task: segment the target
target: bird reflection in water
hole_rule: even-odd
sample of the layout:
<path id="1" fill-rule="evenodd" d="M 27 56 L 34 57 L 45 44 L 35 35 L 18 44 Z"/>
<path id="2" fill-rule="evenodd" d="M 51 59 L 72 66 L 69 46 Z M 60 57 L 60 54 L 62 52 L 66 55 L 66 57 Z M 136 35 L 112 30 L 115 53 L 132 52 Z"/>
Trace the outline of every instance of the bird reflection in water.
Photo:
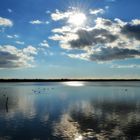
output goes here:
<path id="1" fill-rule="evenodd" d="M 6 108 L 6 112 L 8 112 L 8 99 L 10 98 L 6 97 L 6 105 L 5 103 Z"/>

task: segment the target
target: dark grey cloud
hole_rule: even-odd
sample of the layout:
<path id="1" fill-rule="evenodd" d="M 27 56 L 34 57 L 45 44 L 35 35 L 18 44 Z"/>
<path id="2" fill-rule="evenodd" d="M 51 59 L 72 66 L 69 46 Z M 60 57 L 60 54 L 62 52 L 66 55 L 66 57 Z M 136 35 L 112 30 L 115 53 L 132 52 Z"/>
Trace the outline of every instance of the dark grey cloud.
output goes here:
<path id="1" fill-rule="evenodd" d="M 9 52 L 0 51 L 0 68 L 10 68 L 19 67 L 17 63 L 15 62 L 19 60 L 19 57 L 13 54 L 12 54 Z"/>
<path id="2" fill-rule="evenodd" d="M 129 38 L 134 38 L 138 40 L 140 40 L 140 25 L 138 25 L 126 24 L 126 25 L 122 27 L 121 32 Z"/>
<path id="3" fill-rule="evenodd" d="M 17 55 L 9 53 L 10 52 L 0 52 L 0 68 L 16 68 L 21 67 L 22 63 L 23 62 L 19 62 L 20 57 L 17 56 Z"/>
<path id="4" fill-rule="evenodd" d="M 140 51 L 134 49 L 120 48 L 116 47 L 112 48 L 108 47 L 109 48 L 101 48 L 101 50 L 97 52 L 92 54 L 89 56 L 89 60 L 96 61 L 106 61 L 115 60 L 122 59 L 131 58 L 135 58 L 136 56 L 140 56 Z"/>
<path id="5" fill-rule="evenodd" d="M 140 57 L 140 20 L 136 19 L 129 22 L 125 22 L 119 19 L 115 19 L 113 20 L 101 18 L 97 18 L 96 20 L 95 18 L 94 24 L 92 27 L 88 27 L 68 30 L 67 32 L 64 32 L 63 27 L 54 31 L 59 34 L 52 36 L 51 40 L 52 39 L 58 41 L 59 41 L 61 48 L 66 49 L 73 50 L 80 49 L 78 50 L 83 50 L 85 52 L 80 53 L 77 51 L 78 54 L 74 53 L 71 51 L 68 55 L 69 57 L 82 59 L 86 60 L 97 61 L 109 61 L 123 59 L 133 58 Z M 60 34 L 59 30 L 63 31 Z"/>
<path id="6" fill-rule="evenodd" d="M 119 23 L 108 20 L 102 19 L 102 23 L 101 27 L 96 28 L 98 27 L 92 29 L 92 30 L 81 29 L 76 32 L 76 33 L 78 36 L 78 38 L 74 40 L 72 40 L 68 42 L 72 49 L 83 49 L 84 47 L 88 48 L 88 52 L 84 57 L 85 58 L 92 61 L 107 61 L 123 59 L 134 58 L 138 56 L 140 56 L 140 49 L 139 51 L 136 45 L 135 47 L 135 41 L 136 41 L 140 40 L 140 26 L 139 24 L 135 25 L 131 23 L 128 23 L 123 25 L 119 25 Z M 119 30 L 114 34 L 113 32 L 114 30 Z M 126 39 L 123 39 L 123 35 L 127 36 L 126 37 Z M 82 55 L 78 55 L 79 58 L 84 56 Z M 96 47 L 99 45 L 101 45 L 101 47 Z M 96 49 L 94 48 L 98 48 L 98 52 Z M 134 40 L 132 42 L 132 39 L 136 39 Z M 91 51 L 91 53 L 89 53 L 90 49 Z M 92 52 L 93 49 L 93 54 Z"/>
<path id="7" fill-rule="evenodd" d="M 4 59 L 8 59 L 12 61 L 12 60 L 16 60 L 20 58 L 19 57 L 14 55 L 9 52 L 4 51 L 0 51 L 0 57 L 1 55 L 0 60 L 0 61 Z"/>
<path id="8" fill-rule="evenodd" d="M 4 45 L 6 46 L 0 46 L 0 68 L 18 68 L 29 67 L 33 66 L 31 64 L 32 61 L 33 63 L 34 59 L 33 55 L 35 55 L 36 50 L 33 49 L 36 49 L 30 46 L 27 46 L 29 47 L 23 49 L 23 50 L 21 49 L 17 49 L 16 47 L 8 45 Z"/>
<path id="9" fill-rule="evenodd" d="M 116 40 L 119 37 L 116 35 L 114 35 L 105 29 L 93 29 L 89 31 L 81 29 L 82 30 L 78 30 L 76 34 L 78 35 L 78 39 L 69 41 L 69 45 L 70 44 L 72 48 L 82 48 L 88 46 L 99 44 L 103 44 L 110 43 Z"/>
<path id="10" fill-rule="evenodd" d="M 0 68 L 17 68 L 21 67 L 21 65 L 17 63 L 12 62 L 14 61 L 4 60 L 6 61 L 0 61 Z"/>

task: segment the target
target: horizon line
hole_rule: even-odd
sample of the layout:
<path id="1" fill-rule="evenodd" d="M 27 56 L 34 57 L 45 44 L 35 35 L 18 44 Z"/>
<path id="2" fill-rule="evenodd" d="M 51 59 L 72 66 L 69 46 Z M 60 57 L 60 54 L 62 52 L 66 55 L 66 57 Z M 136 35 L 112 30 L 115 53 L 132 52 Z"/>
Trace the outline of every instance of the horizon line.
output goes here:
<path id="1" fill-rule="evenodd" d="M 63 82 L 68 81 L 140 81 L 140 79 L 138 78 L 50 78 L 46 79 L 38 78 L 29 78 L 31 79 L 23 78 L 0 78 L 0 82 L 58 82 L 65 81 Z"/>

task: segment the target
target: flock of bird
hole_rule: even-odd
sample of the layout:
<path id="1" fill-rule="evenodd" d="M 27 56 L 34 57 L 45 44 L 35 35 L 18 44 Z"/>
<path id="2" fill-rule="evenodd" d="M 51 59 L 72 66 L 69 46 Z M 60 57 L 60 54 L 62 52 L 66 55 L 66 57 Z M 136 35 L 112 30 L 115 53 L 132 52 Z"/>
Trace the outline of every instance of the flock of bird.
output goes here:
<path id="1" fill-rule="evenodd" d="M 36 94 L 48 93 L 48 91 L 55 89 L 53 88 L 39 88 L 35 89 L 32 89 L 32 92 Z"/>
<path id="2" fill-rule="evenodd" d="M 32 89 L 32 92 L 35 94 L 44 94 L 49 93 L 50 90 L 54 90 L 54 88 L 53 87 L 49 88 L 47 87 L 46 89 L 45 87 L 41 88 L 40 87 L 38 88 Z M 0 88 L 0 95 L 2 95 L 6 100 L 6 102 L 5 102 L 7 113 L 8 111 L 8 103 L 9 97 L 8 97 L 6 88 Z M 126 92 L 129 90 L 127 88 L 123 90 Z"/>
<path id="3" fill-rule="evenodd" d="M 6 99 L 5 102 L 6 110 L 8 113 L 8 102 L 9 98 L 7 94 L 7 88 L 0 88 L 0 97 L 4 97 Z M 45 93 L 45 94 L 49 92 L 48 91 L 55 89 L 53 87 L 51 88 L 40 88 L 32 89 L 32 92 L 36 94 L 40 94 Z"/>

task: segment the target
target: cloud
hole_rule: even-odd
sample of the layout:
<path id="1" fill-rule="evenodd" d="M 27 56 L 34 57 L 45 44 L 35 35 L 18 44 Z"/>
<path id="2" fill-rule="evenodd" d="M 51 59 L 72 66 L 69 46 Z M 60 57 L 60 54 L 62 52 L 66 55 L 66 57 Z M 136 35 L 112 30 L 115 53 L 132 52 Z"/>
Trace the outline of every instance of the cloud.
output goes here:
<path id="1" fill-rule="evenodd" d="M 105 13 L 104 9 L 90 9 L 89 12 L 92 16 L 93 15 L 104 14 Z"/>
<path id="2" fill-rule="evenodd" d="M 23 49 L 23 52 L 30 55 L 31 54 L 37 54 L 37 49 L 31 45 L 27 46 L 27 47 Z"/>
<path id="3" fill-rule="evenodd" d="M 42 21 L 38 20 L 34 20 L 29 22 L 32 24 L 42 24 Z"/>
<path id="4" fill-rule="evenodd" d="M 23 49 L 19 49 L 14 46 L 8 45 L 2 45 L 4 46 L 0 46 L 0 68 L 18 68 L 29 67 L 33 66 L 32 64 L 34 61 L 34 55 L 38 53 L 37 52 L 36 48 L 29 46 Z"/>
<path id="5" fill-rule="evenodd" d="M 140 51 L 133 49 L 119 48 L 117 47 L 111 48 L 107 47 L 109 48 L 102 48 L 99 50 L 94 52 L 88 56 L 90 58 L 87 58 L 93 61 L 107 61 L 120 59 L 133 58 L 137 57 L 138 55 L 140 58 Z"/>
<path id="6" fill-rule="evenodd" d="M 139 58 L 140 56 L 140 25 L 138 20 L 133 20 L 129 22 L 125 22 L 119 19 L 109 20 L 111 19 L 100 18 L 96 18 L 93 23 L 93 26 L 88 26 L 75 28 L 69 25 L 70 26 L 65 26 L 58 28 L 52 30 L 54 36 L 50 36 L 49 39 L 60 42 L 59 43 L 61 48 L 65 50 L 71 50 L 67 54 L 69 57 L 76 58 L 93 61 L 110 61 L 122 59 L 124 60 L 130 58 Z M 73 51 L 75 53 L 70 53 Z M 81 50 L 80 52 L 78 51 Z"/>
<path id="7" fill-rule="evenodd" d="M 49 24 L 50 22 L 49 21 L 45 21 L 44 24 Z"/>
<path id="8" fill-rule="evenodd" d="M 133 49 L 126 49 L 115 47 L 113 48 L 102 48 L 89 52 L 78 54 L 68 54 L 69 57 L 73 58 L 77 58 L 85 60 L 96 61 L 103 61 L 101 62 L 107 61 L 118 60 L 122 60 L 130 58 L 140 57 L 140 51 Z"/>
<path id="9" fill-rule="evenodd" d="M 136 25 L 140 25 L 140 19 L 136 19 L 132 20 L 131 24 Z"/>
<path id="10" fill-rule="evenodd" d="M 49 22 L 47 21 L 43 22 L 45 21 L 35 20 L 33 20 L 28 23 L 33 24 L 39 24 L 37 25 L 42 24 L 49 24 Z"/>
<path id="11" fill-rule="evenodd" d="M 13 12 L 12 9 L 7 9 L 8 12 L 11 13 Z"/>
<path id="12" fill-rule="evenodd" d="M 69 41 L 69 45 L 70 44 L 72 48 L 82 48 L 93 45 L 99 44 L 103 44 L 110 43 L 114 41 L 118 38 L 117 35 L 113 34 L 107 30 L 105 29 L 97 29 L 87 30 L 81 29 L 77 31 L 76 34 L 78 35 L 78 39 L 73 40 Z"/>
<path id="13" fill-rule="evenodd" d="M 0 18 L 0 26 L 7 27 L 9 27 L 13 26 L 13 22 L 9 19 L 1 17 Z"/>
<path id="14" fill-rule="evenodd" d="M 25 43 L 22 41 L 16 41 L 16 43 L 20 45 L 24 45 Z"/>
<path id="15" fill-rule="evenodd" d="M 108 2 L 116 2 L 116 0 L 105 0 Z"/>
<path id="16" fill-rule="evenodd" d="M 107 11 L 110 7 L 109 6 L 105 6 L 105 8 Z"/>
<path id="17" fill-rule="evenodd" d="M 54 33 L 59 33 L 63 34 L 68 33 L 71 31 L 71 27 L 69 26 L 64 26 L 61 28 L 56 28 L 51 31 Z"/>
<path id="18" fill-rule="evenodd" d="M 128 68 L 133 68 L 131 69 L 136 68 L 140 68 L 140 65 L 139 64 L 135 64 L 125 65 L 120 65 L 114 64 L 116 65 L 112 65 L 111 68 L 123 69 Z"/>
<path id="19" fill-rule="evenodd" d="M 69 19 L 69 23 L 71 19 L 71 18 L 78 13 L 80 16 L 83 16 L 83 12 L 79 9 L 75 7 L 69 7 L 69 9 L 68 10 L 64 12 L 60 11 L 57 9 L 56 10 L 53 14 L 52 12 L 51 15 L 52 20 L 57 21 L 62 20 Z M 84 18 L 86 18 L 85 16 Z"/>
<path id="20" fill-rule="evenodd" d="M 45 47 L 41 47 L 37 49 L 41 52 L 39 53 L 42 53 L 44 55 L 49 56 L 53 56 L 54 54 L 55 53 L 49 50 L 44 48 Z"/>
<path id="21" fill-rule="evenodd" d="M 13 38 L 13 36 L 9 35 L 7 35 L 7 38 Z"/>
<path id="22" fill-rule="evenodd" d="M 48 48 L 49 46 L 48 42 L 46 40 L 42 40 L 44 41 L 39 44 L 40 46 Z"/>
<path id="23" fill-rule="evenodd" d="M 48 10 L 44 13 L 49 14 L 52 12 Z"/>
<path id="24" fill-rule="evenodd" d="M 134 38 L 138 40 L 140 40 L 140 22 L 139 25 L 137 21 L 137 24 L 134 25 L 133 22 L 135 21 L 132 21 L 132 24 L 129 23 L 124 26 L 121 31 L 123 34 L 130 38 Z"/>
<path id="25" fill-rule="evenodd" d="M 56 21 L 64 19 L 69 17 L 72 13 L 71 11 L 64 12 L 60 12 L 57 8 L 54 14 L 53 12 L 51 15 L 52 20 Z"/>
<path id="26" fill-rule="evenodd" d="M 69 18 L 77 13 L 83 13 L 81 10 L 76 7 L 68 7 L 70 8 L 66 11 L 62 11 L 64 12 L 58 10 L 57 8 L 56 10 L 53 14 L 52 12 L 51 15 L 52 20 L 57 21 L 62 20 L 69 19 Z M 105 13 L 105 10 L 100 8 L 96 9 L 89 9 L 88 13 L 89 12 L 88 14 L 94 15 L 103 14 Z M 108 9 L 109 7 L 110 6 L 106 6 L 105 9 Z"/>
<path id="27" fill-rule="evenodd" d="M 19 35 L 15 34 L 16 35 L 7 35 L 7 38 L 14 39 L 12 38 L 16 39 L 19 38 Z"/>

